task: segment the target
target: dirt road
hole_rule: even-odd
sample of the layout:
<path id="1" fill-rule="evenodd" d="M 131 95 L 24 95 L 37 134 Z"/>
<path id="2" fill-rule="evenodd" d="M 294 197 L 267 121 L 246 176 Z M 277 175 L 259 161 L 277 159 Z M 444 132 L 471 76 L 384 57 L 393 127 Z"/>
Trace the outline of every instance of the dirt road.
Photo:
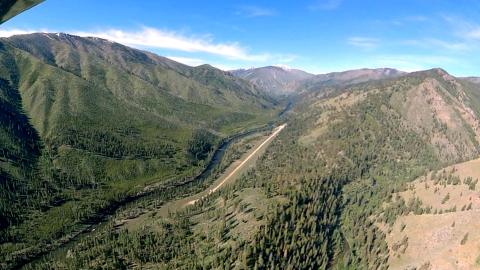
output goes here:
<path id="1" fill-rule="evenodd" d="M 275 129 L 273 133 L 267 138 L 258 146 L 232 171 L 226 176 L 224 177 L 222 181 L 216 184 L 208 190 L 208 194 L 205 195 L 200 198 L 196 199 L 193 199 L 187 202 L 186 205 L 191 205 L 198 201 L 199 200 L 204 198 L 212 193 L 216 191 L 226 183 L 230 179 L 241 169 L 245 166 L 250 159 L 255 156 L 260 149 L 276 137 L 280 131 L 284 128 L 285 128 L 286 124 L 283 124 Z"/>

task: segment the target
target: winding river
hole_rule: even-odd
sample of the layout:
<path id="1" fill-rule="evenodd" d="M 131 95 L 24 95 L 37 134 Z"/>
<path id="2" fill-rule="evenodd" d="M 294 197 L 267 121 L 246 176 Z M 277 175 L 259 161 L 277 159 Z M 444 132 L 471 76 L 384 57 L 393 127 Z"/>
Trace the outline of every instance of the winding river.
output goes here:
<path id="1" fill-rule="evenodd" d="M 12 269 L 22 269 L 26 266 L 32 263 L 38 262 L 52 254 L 59 252 L 75 244 L 83 237 L 94 231 L 100 226 L 106 223 L 116 212 L 119 209 L 148 196 L 153 195 L 157 192 L 183 186 L 206 179 L 221 162 L 226 150 L 233 142 L 253 134 L 274 129 L 274 123 L 272 122 L 264 126 L 256 128 L 233 135 L 223 139 L 213 154 L 207 166 L 196 176 L 181 182 L 172 183 L 167 185 L 154 185 L 144 188 L 144 190 L 133 195 L 130 195 L 117 202 L 112 204 L 101 212 L 96 215 L 85 222 L 83 227 L 54 244 L 48 245 L 39 252 L 33 252 L 25 255 L 12 266 Z M 293 106 L 290 101 L 285 108 L 278 115 L 279 119 Z"/>

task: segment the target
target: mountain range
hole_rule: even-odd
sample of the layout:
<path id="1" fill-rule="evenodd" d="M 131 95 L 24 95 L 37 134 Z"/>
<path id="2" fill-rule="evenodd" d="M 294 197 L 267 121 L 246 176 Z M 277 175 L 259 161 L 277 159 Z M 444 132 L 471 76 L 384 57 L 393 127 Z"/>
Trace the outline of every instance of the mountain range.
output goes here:
<path id="1" fill-rule="evenodd" d="M 330 86 L 345 86 L 358 83 L 397 77 L 406 73 L 395 69 L 387 68 L 350 70 L 341 72 L 336 72 L 314 75 L 301 70 L 274 66 L 267 66 L 267 67 L 233 70 L 229 71 L 234 75 L 249 81 L 267 92 L 275 95 L 296 94 L 303 91 L 312 91 L 324 88 Z"/>
<path id="2" fill-rule="evenodd" d="M 409 73 L 387 68 L 354 70 L 316 75 L 298 70 L 272 66 L 250 69 L 223 71 L 208 65 L 191 67 L 154 54 L 95 37 L 82 37 L 61 33 L 37 33 L 0 39 L 0 267 L 14 268 L 48 250 L 52 250 L 102 220 L 102 214 L 154 187 L 171 187 L 170 192 L 159 191 L 152 196 L 121 209 L 97 233 L 69 246 L 67 251 L 40 260 L 31 267 L 63 269 L 94 268 L 130 268 L 140 266 L 172 268 L 264 268 L 268 265 L 277 265 L 280 269 L 299 268 L 379 269 L 387 268 L 399 244 L 386 242 L 398 217 L 430 211 L 415 200 L 404 202 L 391 194 L 408 191 L 410 181 L 430 171 L 478 157 L 480 152 L 480 89 L 477 78 L 456 78 L 440 68 Z M 206 188 L 203 182 L 182 186 L 186 179 L 192 179 L 208 166 L 215 150 L 226 138 L 280 122 L 288 124 L 275 141 L 242 178 L 230 187 L 214 192 L 197 204 L 164 218 L 155 214 L 159 205 Z M 138 217 L 148 210 L 138 231 L 120 231 L 115 224 L 121 216 Z M 278 117 L 286 104 L 290 102 L 287 112 Z M 308 246 L 308 252 L 298 252 Z"/>
<path id="3" fill-rule="evenodd" d="M 37 33 L 0 39 L 0 176 L 0 225 L 2 246 L 12 244 L 14 249 L 28 247 L 27 253 L 40 249 L 45 243 L 73 232 L 79 225 L 117 202 L 142 190 L 146 185 L 163 182 L 173 178 L 177 182 L 193 176 L 202 170 L 214 148 L 222 139 L 246 129 L 266 124 L 281 109 L 275 100 L 251 83 L 208 65 L 190 67 L 151 53 L 130 48 L 107 40 L 56 33 Z M 2 262 L 15 261 L 2 247 Z M 54 226 L 49 222 L 52 218 L 59 221 Z"/>
<path id="4" fill-rule="evenodd" d="M 445 206 L 447 202 L 463 198 L 467 203 L 476 196 L 475 181 L 469 178 L 455 178 L 456 165 L 446 170 L 445 166 L 477 158 L 480 153 L 480 88 L 469 80 L 452 76 L 441 68 L 379 78 L 350 84 L 351 76 L 340 83 L 298 92 L 292 109 L 284 115 L 287 125 L 252 168 L 230 186 L 212 193 L 198 203 L 184 208 L 177 206 L 174 213 L 164 216 L 156 205 L 163 200 L 151 197 L 150 207 L 141 204 L 125 210 L 93 237 L 86 237 L 81 242 L 38 264 L 38 268 L 54 265 L 56 269 L 103 266 L 122 268 L 142 266 L 170 268 L 202 268 L 264 269 L 271 265 L 284 269 L 396 269 L 395 263 L 426 269 L 430 266 L 446 266 L 448 270 L 459 262 L 474 266 L 478 253 L 475 217 L 479 204 L 469 207 Z M 471 256 L 451 258 L 439 255 L 434 251 L 439 250 L 455 253 L 466 248 Z M 427 249 L 433 250 L 421 258 L 407 257 Z M 434 247 L 430 247 L 416 238 L 430 237 Z M 414 189 L 412 182 L 419 178 L 421 188 Z M 427 220 L 432 220 L 428 228 L 417 229 Z M 435 175 L 432 181 L 425 182 L 429 174 Z M 117 256 L 101 257 L 113 251 Z M 131 224 L 126 228 L 116 224 Z M 464 219 L 470 220 L 465 228 Z M 414 195 L 406 198 L 408 191 Z M 473 235 L 465 241 L 465 235 Z M 469 173 L 478 174 L 470 168 Z"/>
<path id="5" fill-rule="evenodd" d="M 230 70 L 230 72 L 234 75 L 243 79 L 247 80 L 270 93 L 275 94 L 290 94 L 296 90 L 300 86 L 302 81 L 312 78 L 314 75 L 301 70 L 275 66 L 267 66 L 258 68 Z"/>

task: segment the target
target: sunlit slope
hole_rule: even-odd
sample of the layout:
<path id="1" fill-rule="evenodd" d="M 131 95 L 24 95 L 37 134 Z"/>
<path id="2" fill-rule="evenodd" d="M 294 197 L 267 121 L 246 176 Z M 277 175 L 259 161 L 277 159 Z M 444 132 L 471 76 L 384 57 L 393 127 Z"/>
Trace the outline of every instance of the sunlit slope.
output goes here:
<path id="1" fill-rule="evenodd" d="M 408 191 L 409 183 L 429 170 L 479 156 L 478 123 L 480 112 L 479 88 L 475 84 L 453 77 L 440 68 L 388 78 L 349 85 L 339 85 L 302 93 L 292 111 L 288 115 L 288 124 L 257 162 L 255 167 L 228 188 L 218 190 L 197 204 L 167 217 L 151 216 L 152 223 L 136 223 L 138 231 L 118 231 L 113 224 L 70 250 L 73 259 L 65 259 L 65 252 L 36 266 L 56 265 L 58 269 L 79 266 L 86 268 L 100 265 L 115 266 L 147 265 L 152 268 L 205 268 L 264 269 L 273 265 L 282 269 L 388 269 L 392 259 L 388 228 L 385 224 L 393 224 L 398 217 L 425 210 L 415 201 L 408 202 L 396 199 L 394 193 Z M 120 255 L 117 259 L 88 260 L 113 249 Z M 152 244 L 138 252 L 142 239 L 147 239 Z M 142 208 L 125 210 L 124 217 Z M 148 207 L 155 209 L 156 199 L 152 199 Z"/>
<path id="2" fill-rule="evenodd" d="M 34 34 L 0 39 L 0 98 L 2 114 L 0 125 L 0 198 L 1 261 L 9 265 L 24 255 L 13 251 L 36 252 L 46 243 L 54 242 L 60 237 L 67 236 L 81 224 L 90 220 L 113 205 L 142 190 L 146 185 L 166 181 L 181 181 L 198 173 L 208 161 L 209 154 L 222 138 L 237 132 L 264 124 L 274 117 L 279 109 L 273 100 L 251 84 L 210 66 L 190 67 L 159 56 L 100 39 L 79 37 L 62 34 Z"/>
<path id="3" fill-rule="evenodd" d="M 219 106 L 237 110 L 248 106 L 255 111 L 271 106 L 271 101 L 266 101 L 267 97 L 252 85 L 245 81 L 234 77 L 227 73 L 207 65 L 196 67 L 190 67 L 151 53 L 134 49 L 102 39 L 94 38 L 85 38 L 59 33 L 61 34 L 36 34 L 10 37 L 9 41 L 14 46 L 28 52 L 45 63 L 60 68 L 85 80 L 108 87 L 116 95 L 124 95 L 132 88 L 136 90 L 133 98 L 150 97 L 153 92 L 164 92 L 194 103 Z"/>

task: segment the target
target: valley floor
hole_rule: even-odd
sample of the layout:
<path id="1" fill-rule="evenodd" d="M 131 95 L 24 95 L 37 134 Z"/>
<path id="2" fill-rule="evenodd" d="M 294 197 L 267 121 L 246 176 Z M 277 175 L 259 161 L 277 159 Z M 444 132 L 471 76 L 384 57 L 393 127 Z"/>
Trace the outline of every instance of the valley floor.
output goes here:
<path id="1" fill-rule="evenodd" d="M 48 254 L 30 264 L 26 265 L 25 269 L 41 269 L 63 260 L 78 249 L 83 249 L 85 244 L 95 239 L 104 239 L 111 233 L 131 236 L 149 231 L 165 234 L 165 224 L 181 218 L 175 217 L 189 208 L 194 208 L 203 201 L 215 197 L 234 182 L 252 167 L 286 125 L 276 127 L 272 132 L 259 130 L 240 137 L 229 145 L 220 162 L 206 179 L 202 179 L 185 187 L 182 193 L 177 194 L 175 189 L 163 191 L 161 196 L 154 194 L 122 208 L 107 222 L 81 237 L 75 241 Z M 253 191 L 245 195 L 245 203 L 261 199 L 261 195 Z M 72 267 L 74 270 L 77 266 L 60 265 L 55 266 L 60 269 Z M 90 267 L 97 266 L 96 261 L 89 262 Z M 222 209 L 222 205 L 218 205 L 218 209 Z M 184 240 L 189 239 L 184 234 Z"/>
<path id="2" fill-rule="evenodd" d="M 158 209 L 152 211 L 148 211 L 134 218 L 128 218 L 117 221 L 117 227 L 129 230 L 136 230 L 142 227 L 155 222 L 158 218 L 167 217 L 172 213 L 194 204 L 226 185 L 230 184 L 239 178 L 244 173 L 255 164 L 256 161 L 280 132 L 287 126 L 284 124 L 279 126 L 270 134 L 266 135 L 262 135 L 254 139 L 251 143 L 252 147 L 237 160 L 227 167 L 221 175 L 213 182 L 211 186 L 204 190 L 193 195 L 166 203 Z"/>

